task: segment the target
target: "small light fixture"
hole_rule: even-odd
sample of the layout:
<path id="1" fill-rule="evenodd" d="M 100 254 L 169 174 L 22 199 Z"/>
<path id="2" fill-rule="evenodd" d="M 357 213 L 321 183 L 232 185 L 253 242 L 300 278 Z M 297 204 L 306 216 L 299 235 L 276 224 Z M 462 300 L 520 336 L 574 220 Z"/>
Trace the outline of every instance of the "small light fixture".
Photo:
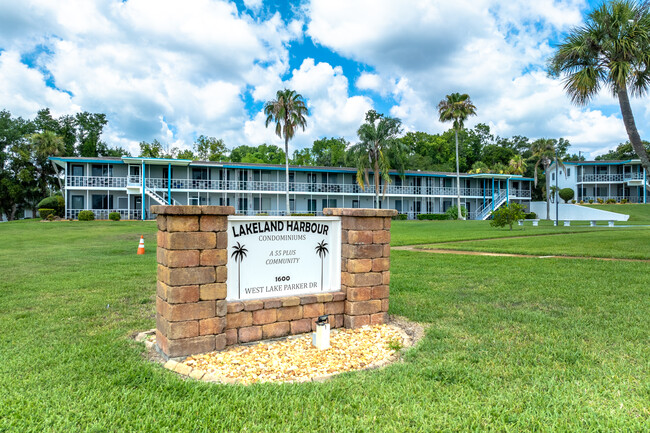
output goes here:
<path id="1" fill-rule="evenodd" d="M 328 349 L 330 346 L 330 326 L 328 322 L 328 315 L 319 316 L 316 322 L 316 332 L 312 334 L 312 345 L 316 347 L 317 349 L 322 350 Z"/>

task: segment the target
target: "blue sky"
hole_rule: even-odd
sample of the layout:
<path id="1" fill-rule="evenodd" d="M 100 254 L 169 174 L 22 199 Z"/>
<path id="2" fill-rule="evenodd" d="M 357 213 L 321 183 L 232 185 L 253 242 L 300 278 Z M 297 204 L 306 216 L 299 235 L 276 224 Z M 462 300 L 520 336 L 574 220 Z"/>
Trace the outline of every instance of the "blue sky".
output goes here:
<path id="1" fill-rule="evenodd" d="M 580 25 L 584 16 L 597 2 L 540 0 L 458 0 L 454 1 L 308 0 L 299 2 L 250 0 L 224 1 L 127 0 L 67 1 L 28 0 L 0 3 L 0 95 L 2 107 L 19 116 L 32 117 L 40 107 L 50 107 L 55 115 L 70 114 L 83 110 L 106 113 L 110 121 L 103 140 L 137 153 L 138 142 L 156 139 L 177 147 L 188 147 L 199 134 L 223 138 L 228 146 L 283 142 L 264 126 L 263 105 L 280 88 L 293 87 L 306 98 L 310 111 L 307 128 L 291 142 L 292 149 L 305 147 L 323 136 L 342 136 L 352 142 L 367 110 L 372 109 L 402 119 L 405 131 L 441 132 L 449 127 L 437 122 L 436 105 L 447 94 L 458 91 L 470 94 L 479 114 L 467 124 L 486 123 L 500 136 L 565 137 L 573 144 L 572 152 L 580 150 L 594 156 L 627 140 L 616 101 L 604 93 L 586 107 L 571 106 L 559 82 L 546 76 L 544 65 L 554 46 L 572 26 Z M 635 100 L 633 107 L 643 137 L 650 114 L 647 100 Z"/>

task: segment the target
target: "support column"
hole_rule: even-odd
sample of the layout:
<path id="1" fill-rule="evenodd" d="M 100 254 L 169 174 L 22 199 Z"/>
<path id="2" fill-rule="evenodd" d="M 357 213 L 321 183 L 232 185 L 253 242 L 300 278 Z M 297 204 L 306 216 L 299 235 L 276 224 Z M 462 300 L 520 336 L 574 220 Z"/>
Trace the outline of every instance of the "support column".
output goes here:
<path id="1" fill-rule="evenodd" d="M 168 205 L 171 205 L 172 203 L 171 190 L 172 174 L 171 163 L 169 163 L 168 168 Z"/>
<path id="2" fill-rule="evenodd" d="M 643 203 L 648 203 L 648 170 L 645 169 L 645 166 L 643 169 Z"/>
<path id="3" fill-rule="evenodd" d="M 510 179 L 506 178 L 506 203 L 509 204 L 509 187 Z"/>
<path id="4" fill-rule="evenodd" d="M 494 211 L 494 176 L 492 179 L 492 187 L 491 191 L 492 195 L 491 208 L 492 211 Z"/>
<path id="5" fill-rule="evenodd" d="M 356 328 L 366 325 L 382 324 L 387 322 L 387 318 L 390 276 L 390 237 L 391 217 L 397 215 L 397 211 L 390 209 L 354 209 L 328 208 L 323 210 L 324 216 L 341 216 L 341 290 L 346 293 L 344 324 L 345 328 Z"/>
<path id="6" fill-rule="evenodd" d="M 141 208 L 142 214 L 141 218 L 144 222 L 145 218 L 145 197 L 146 197 L 145 193 L 146 185 L 145 164 L 144 159 L 142 162 L 142 204 Z"/>
<path id="7" fill-rule="evenodd" d="M 483 182 L 483 208 L 485 207 L 486 201 L 486 191 L 485 193 L 486 186 L 486 182 L 484 177 Z"/>
<path id="8" fill-rule="evenodd" d="M 223 206 L 151 206 L 151 212 L 157 214 L 158 232 L 158 276 L 157 291 L 156 340 L 158 348 L 166 357 L 173 358 L 223 349 L 226 345 L 226 324 L 227 304 L 225 300 L 227 292 L 226 286 L 228 253 L 227 248 L 227 216 L 234 214 L 234 208 Z"/>

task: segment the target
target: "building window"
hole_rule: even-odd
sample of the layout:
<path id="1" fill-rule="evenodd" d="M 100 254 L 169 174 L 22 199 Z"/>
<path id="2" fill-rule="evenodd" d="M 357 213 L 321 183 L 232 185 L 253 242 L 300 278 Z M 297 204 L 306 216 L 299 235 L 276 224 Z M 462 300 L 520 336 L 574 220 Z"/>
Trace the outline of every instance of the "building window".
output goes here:
<path id="1" fill-rule="evenodd" d="M 569 168 L 566 169 L 567 177 L 571 176 L 571 169 Z"/>
<path id="2" fill-rule="evenodd" d="M 309 199 L 307 200 L 308 208 L 308 212 L 317 212 L 317 200 L 315 199 Z"/>
<path id="3" fill-rule="evenodd" d="M 92 167 L 92 176 L 97 177 L 112 177 L 112 165 L 103 164 L 101 165 L 97 165 L 93 164 Z"/>
<path id="4" fill-rule="evenodd" d="M 84 209 L 84 196 L 78 195 L 74 195 L 72 196 L 71 197 L 71 208 L 74 209 Z"/>
<path id="5" fill-rule="evenodd" d="M 352 208 L 359 208 L 359 200 L 353 200 L 352 203 Z M 400 205 L 401 207 L 401 203 L 400 201 Z"/>
<path id="6" fill-rule="evenodd" d="M 98 209 L 96 210 L 105 209 L 113 209 L 113 197 L 105 194 L 92 194 L 92 209 Z"/>
<path id="7" fill-rule="evenodd" d="M 295 199 L 290 199 L 289 202 L 290 210 L 293 214 L 294 213 L 296 212 L 295 207 Z"/>
<path id="8" fill-rule="evenodd" d="M 337 200 L 335 199 L 322 199 L 323 209 L 328 208 L 336 208 L 337 206 Z"/>
<path id="9" fill-rule="evenodd" d="M 555 173 L 552 173 L 551 180 L 554 181 L 555 181 Z"/>
<path id="10" fill-rule="evenodd" d="M 72 165 L 72 176 L 84 176 L 84 166 L 82 165 Z"/>
<path id="11" fill-rule="evenodd" d="M 195 180 L 208 180 L 208 173 L 207 168 L 193 168 L 192 171 L 192 179 Z"/>

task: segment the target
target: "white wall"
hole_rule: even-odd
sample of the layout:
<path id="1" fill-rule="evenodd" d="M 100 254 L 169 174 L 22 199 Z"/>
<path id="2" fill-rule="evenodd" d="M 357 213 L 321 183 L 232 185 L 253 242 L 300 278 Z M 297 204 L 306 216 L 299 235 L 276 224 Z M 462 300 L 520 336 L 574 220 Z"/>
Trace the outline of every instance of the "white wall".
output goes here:
<path id="1" fill-rule="evenodd" d="M 591 208 L 585 206 L 569 204 L 559 204 L 559 220 L 566 220 L 578 221 L 601 220 L 626 221 L 630 218 L 628 215 Z M 531 212 L 535 212 L 540 219 L 546 219 L 546 202 L 538 202 L 530 202 L 530 208 Z M 555 219 L 555 214 L 556 204 L 550 203 L 550 219 Z"/>

